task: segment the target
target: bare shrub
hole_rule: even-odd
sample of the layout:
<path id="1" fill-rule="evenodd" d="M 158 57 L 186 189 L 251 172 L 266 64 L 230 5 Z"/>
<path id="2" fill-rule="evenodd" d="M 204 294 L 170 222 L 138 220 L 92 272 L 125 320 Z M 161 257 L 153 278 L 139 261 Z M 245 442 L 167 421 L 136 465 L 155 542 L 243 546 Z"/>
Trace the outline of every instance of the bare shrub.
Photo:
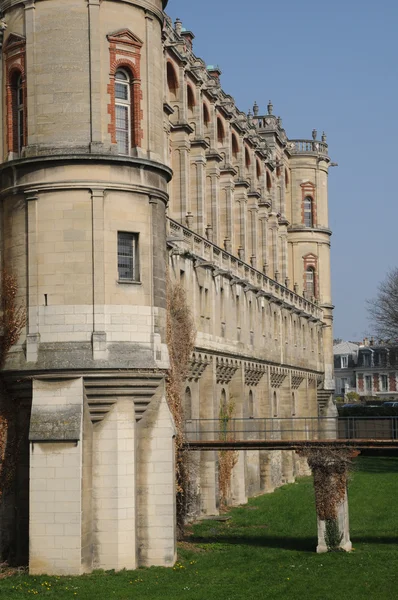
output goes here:
<path id="1" fill-rule="evenodd" d="M 238 452 L 230 450 L 219 450 L 218 455 L 219 469 L 218 473 L 220 502 L 220 510 L 225 510 L 227 506 L 231 491 L 231 482 L 233 469 L 237 463 L 238 457 Z M 224 404 L 221 404 L 219 415 L 220 431 L 220 439 L 226 441 L 231 441 L 233 438 L 230 432 L 230 422 L 234 415 L 235 407 L 235 402 L 231 399 Z"/>
<path id="2" fill-rule="evenodd" d="M 25 306 L 17 304 L 18 283 L 15 276 L 4 269 L 1 274 L 1 282 L 2 288 L 0 322 L 0 369 L 3 369 L 9 350 L 18 340 L 27 322 Z M 18 455 L 21 442 L 20 436 L 12 435 L 10 425 L 16 422 L 16 405 L 10 398 L 5 399 L 8 394 L 3 377 L 0 376 L 0 497 L 11 485 L 14 480 Z"/>
<path id="3" fill-rule="evenodd" d="M 349 473 L 352 467 L 352 458 L 358 455 L 358 451 L 347 448 L 328 447 L 324 448 L 314 448 L 308 447 L 298 451 L 299 454 L 306 457 L 313 475 L 316 511 L 319 519 L 325 522 L 325 539 L 327 547 L 329 551 L 334 551 L 338 550 L 342 537 L 338 524 L 338 511 L 339 507 L 345 498 Z"/>
<path id="4" fill-rule="evenodd" d="M 184 407 L 183 398 L 184 384 L 188 371 L 195 342 L 196 334 L 193 317 L 187 301 L 185 289 L 181 284 L 172 282 L 168 277 L 167 296 L 167 340 L 170 362 L 170 367 L 166 381 L 167 398 L 170 410 L 173 416 L 177 432 L 175 441 L 176 455 L 177 510 L 177 527 L 180 538 L 182 536 L 185 520 L 190 507 L 190 482 L 194 463 L 190 458 L 189 451 L 184 449 L 185 436 L 184 431 Z"/>
<path id="5" fill-rule="evenodd" d="M 22 331 L 26 324 L 27 320 L 25 306 L 17 304 L 18 283 L 15 276 L 4 269 L 1 278 L 2 291 L 1 304 L 2 310 L 0 314 L 0 369 L 4 368 L 5 361 L 8 353 L 12 346 L 17 343 Z"/>

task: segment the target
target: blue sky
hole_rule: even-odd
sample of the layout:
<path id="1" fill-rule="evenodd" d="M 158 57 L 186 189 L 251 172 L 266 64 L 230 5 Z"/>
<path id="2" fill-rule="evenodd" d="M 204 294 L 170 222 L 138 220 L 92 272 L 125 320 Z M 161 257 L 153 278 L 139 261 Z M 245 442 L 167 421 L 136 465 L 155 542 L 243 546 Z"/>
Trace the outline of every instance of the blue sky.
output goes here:
<path id="1" fill-rule="evenodd" d="M 366 0 L 338 0 L 328 3 L 311 0 L 286 0 L 282 3 L 263 0 L 248 0 L 244 3 L 233 0 L 169 0 L 167 12 L 174 19 L 179 16 L 186 28 L 195 32 L 194 52 L 209 64 L 217 64 L 222 68 L 222 87 L 234 97 L 239 108 L 246 111 L 257 101 L 261 112 L 265 112 L 268 99 L 272 100 L 275 114 L 282 115 L 284 126 L 290 138 L 310 138 L 312 129 L 327 133 L 331 158 L 340 166 L 329 170 L 329 212 L 332 235 L 332 281 L 335 310 L 334 336 L 357 341 L 373 329 L 367 317 L 365 300 L 376 294 L 378 285 L 390 268 L 398 265 L 397 193 L 398 189 L 397 171 L 398 121 L 396 112 L 398 107 L 397 54 L 398 5 L 396 0 L 381 0 L 377 3 Z"/>

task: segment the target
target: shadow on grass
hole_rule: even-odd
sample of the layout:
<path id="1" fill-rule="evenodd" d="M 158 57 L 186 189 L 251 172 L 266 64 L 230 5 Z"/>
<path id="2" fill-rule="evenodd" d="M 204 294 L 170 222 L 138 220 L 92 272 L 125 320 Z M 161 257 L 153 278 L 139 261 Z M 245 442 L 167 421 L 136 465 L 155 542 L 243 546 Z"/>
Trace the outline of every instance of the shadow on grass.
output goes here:
<path id="1" fill-rule="evenodd" d="M 226 536 L 202 537 L 194 535 L 185 540 L 195 544 L 221 544 L 242 545 L 275 548 L 295 551 L 314 552 L 316 548 L 317 542 L 316 538 L 312 537 L 300 537 L 262 536 L 255 537 L 243 536 Z"/>
<path id="2" fill-rule="evenodd" d="M 227 545 L 236 545 L 262 547 L 275 548 L 293 551 L 310 552 L 312 553 L 316 551 L 317 541 L 316 537 L 291 537 L 262 535 L 257 537 L 234 535 L 229 536 L 223 535 L 211 537 L 193 535 L 185 539 L 185 541 L 193 544 L 210 545 L 216 544 Z M 351 540 L 353 544 L 398 545 L 398 535 L 394 536 L 352 536 Z"/>
<path id="3" fill-rule="evenodd" d="M 394 536 L 351 536 L 351 540 L 353 544 L 375 544 L 398 545 L 398 535 Z"/>
<path id="4" fill-rule="evenodd" d="M 398 457 L 377 457 L 373 456 L 371 457 L 364 455 L 366 456 L 361 456 L 359 460 L 354 462 L 354 471 L 360 472 L 375 473 L 398 473 Z"/>

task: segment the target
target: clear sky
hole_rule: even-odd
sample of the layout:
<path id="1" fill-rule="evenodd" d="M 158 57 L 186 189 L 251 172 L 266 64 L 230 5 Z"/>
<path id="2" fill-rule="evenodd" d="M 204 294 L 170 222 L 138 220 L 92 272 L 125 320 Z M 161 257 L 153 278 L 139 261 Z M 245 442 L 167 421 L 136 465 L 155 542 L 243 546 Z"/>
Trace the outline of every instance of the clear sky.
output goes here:
<path id="1" fill-rule="evenodd" d="M 335 310 L 334 336 L 349 340 L 360 340 L 373 329 L 367 317 L 365 301 L 376 294 L 378 285 L 390 268 L 398 265 L 397 172 L 398 126 L 397 111 L 398 105 L 397 56 L 398 0 L 335 0 L 329 3 L 312 0 L 286 0 L 282 3 L 263 0 L 170 0 L 166 11 L 173 19 L 180 18 L 184 26 L 195 34 L 194 52 L 209 64 L 218 64 L 223 72 L 221 82 L 225 91 L 233 96 L 239 108 L 247 112 L 256 99 L 260 107 L 260 113 L 265 113 L 268 100 L 272 100 L 275 114 L 280 115 L 289 138 L 310 138 L 313 127 L 328 134 L 330 156 L 339 166 L 329 170 L 329 212 L 332 235 L 332 281 Z"/>

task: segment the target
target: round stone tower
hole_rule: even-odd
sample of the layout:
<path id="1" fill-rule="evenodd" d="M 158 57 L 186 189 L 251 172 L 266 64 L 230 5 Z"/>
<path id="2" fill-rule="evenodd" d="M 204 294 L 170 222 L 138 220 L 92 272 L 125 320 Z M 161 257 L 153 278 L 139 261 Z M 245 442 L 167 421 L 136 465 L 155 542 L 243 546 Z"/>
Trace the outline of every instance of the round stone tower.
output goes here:
<path id="1" fill-rule="evenodd" d="M 19 475 L 23 497 L 9 503 L 20 505 L 17 526 L 11 522 L 7 543 L 14 544 L 16 555 L 26 555 L 29 531 L 31 573 L 79 573 L 94 568 L 134 568 L 139 564 L 172 565 L 175 557 L 173 437 L 174 431 L 163 393 L 164 370 L 169 366 L 165 338 L 166 303 L 166 229 L 165 214 L 171 170 L 166 166 L 163 123 L 163 83 L 164 73 L 162 40 L 165 0 L 0 0 L 2 40 L 2 97 L 0 126 L 1 194 L 0 250 L 3 268 L 17 277 L 18 303 L 26 305 L 27 327 L 6 358 L 4 374 L 28 426 Z M 158 493 L 152 462 L 161 447 L 162 461 L 162 491 Z M 47 482 L 43 489 L 38 481 L 40 477 Z"/>
<path id="2" fill-rule="evenodd" d="M 323 311 L 325 324 L 323 331 L 323 360 L 325 367 L 324 390 L 333 390 L 333 355 L 332 312 L 330 260 L 330 240 L 331 234 L 328 221 L 328 171 L 330 164 L 325 134 L 322 135 L 322 141 L 317 141 L 317 130 L 313 130 L 311 140 L 293 140 L 289 142 L 292 189 L 292 199 L 288 210 L 289 230 L 290 271 L 289 276 L 298 292 L 307 298 L 319 304 Z"/>
<path id="3" fill-rule="evenodd" d="M 25 340 L 8 356 L 8 369 L 95 368 L 99 359 L 102 368 L 165 366 L 168 358 L 163 346 L 165 295 L 165 209 L 170 171 L 165 165 L 163 134 L 163 63 L 162 41 L 163 7 L 161 0 L 124 2 L 119 0 L 39 0 L 19 1 L 2 0 L 0 4 L 7 27 L 3 42 L 2 173 L 2 250 L 4 267 L 17 274 L 20 297 L 27 299 L 28 318 L 25 357 L 21 351 Z"/>

